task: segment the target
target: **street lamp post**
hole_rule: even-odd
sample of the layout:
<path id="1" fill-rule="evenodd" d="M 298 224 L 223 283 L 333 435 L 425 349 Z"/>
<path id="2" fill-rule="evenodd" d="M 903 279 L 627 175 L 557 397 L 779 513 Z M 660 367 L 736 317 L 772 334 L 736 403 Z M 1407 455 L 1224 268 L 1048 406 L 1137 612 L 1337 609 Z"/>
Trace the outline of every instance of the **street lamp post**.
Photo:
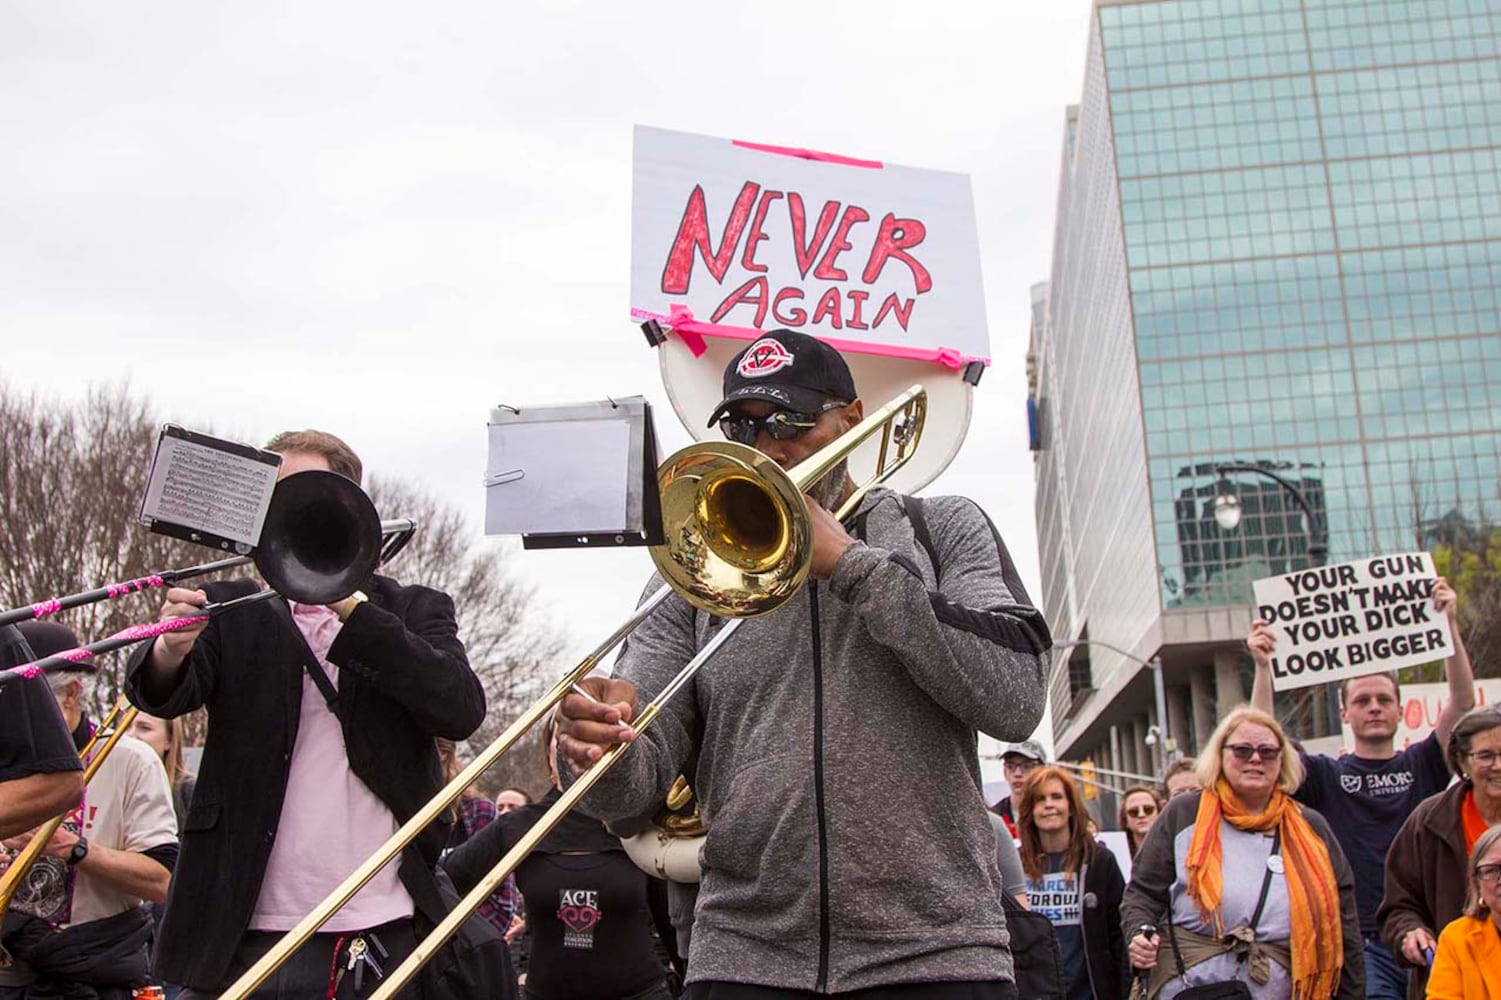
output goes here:
<path id="1" fill-rule="evenodd" d="M 1288 492 L 1304 513 L 1306 521 L 1307 554 L 1313 566 L 1322 566 L 1327 558 L 1327 539 L 1317 517 L 1302 491 L 1286 477 L 1261 466 L 1243 463 L 1224 463 L 1216 466 L 1216 472 L 1222 479 L 1227 473 L 1244 472 L 1258 474 L 1274 480 Z M 1218 493 L 1213 500 L 1215 522 L 1225 531 L 1233 531 L 1239 526 L 1243 511 L 1239 497 L 1232 493 Z"/>
<path id="2" fill-rule="evenodd" d="M 1328 553 L 1326 533 L 1302 491 L 1287 478 L 1265 467 L 1244 463 L 1225 463 L 1215 466 L 1222 483 L 1227 473 L 1252 473 L 1264 476 L 1276 482 L 1287 491 L 1302 510 L 1306 520 L 1307 554 L 1311 565 L 1316 567 L 1324 565 Z M 1213 500 L 1215 522 L 1225 531 L 1233 531 L 1239 526 L 1242 510 L 1238 495 L 1220 492 Z M 1325 685 L 1325 715 L 1331 730 L 1339 731 L 1338 695 L 1331 697 L 1330 688 L 1336 685 Z"/>
<path id="3" fill-rule="evenodd" d="M 1154 741 L 1160 744 L 1164 764 L 1169 761 L 1176 748 L 1172 738 L 1166 707 L 1166 701 L 1161 659 L 1157 656 L 1144 660 L 1125 650 L 1106 642 L 1091 639 L 1087 640 L 1060 640 L 1053 643 L 1054 649 L 1062 649 L 1093 646 L 1098 646 L 1109 650 L 1149 669 L 1152 674 L 1155 701 L 1158 723 L 1148 727 L 1149 745 Z"/>

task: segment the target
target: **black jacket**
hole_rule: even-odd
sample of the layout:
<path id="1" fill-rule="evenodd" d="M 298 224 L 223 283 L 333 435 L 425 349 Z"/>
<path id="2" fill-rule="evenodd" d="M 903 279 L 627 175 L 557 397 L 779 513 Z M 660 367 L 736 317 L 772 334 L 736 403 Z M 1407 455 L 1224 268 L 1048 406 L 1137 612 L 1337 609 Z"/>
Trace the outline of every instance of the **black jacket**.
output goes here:
<path id="1" fill-rule="evenodd" d="M 25 990 L 28 1000 L 127 1000 L 134 987 L 148 983 L 146 948 L 151 923 L 143 908 L 137 907 L 112 916 L 56 930 L 40 919 L 12 912 L 5 915 L 4 946 L 28 965 L 37 978 Z"/>
<path id="2" fill-rule="evenodd" d="M 1121 921 L 1120 909 L 1125 889 L 1125 881 L 1113 853 L 1101 843 L 1095 843 L 1093 856 L 1082 867 L 1080 882 L 1083 894 L 1081 898 L 1081 922 L 1085 953 L 1095 1000 L 1119 1000 L 1126 995 L 1127 963 Z"/>
<path id="3" fill-rule="evenodd" d="M 126 693 L 141 710 L 163 717 L 176 717 L 206 705 L 209 715 L 208 736 L 193 798 L 182 826 L 181 850 L 156 951 L 154 970 L 162 979 L 213 992 L 226 985 L 231 958 L 252 916 L 279 821 L 298 726 L 304 667 L 311 655 L 283 600 L 272 600 L 214 617 L 197 641 L 174 689 L 149 689 L 141 672 L 151 647 L 143 645 L 130 660 Z M 478 727 L 486 711 L 484 691 L 468 664 L 449 596 L 376 576 L 363 588 L 371 599 L 351 612 L 327 656 L 341 670 L 337 708 L 352 771 L 392 810 L 398 822 L 406 822 L 443 784 L 433 738 L 464 739 Z M 398 871 L 421 916 L 437 920 L 444 910 L 431 872 L 449 835 L 446 821 L 424 832 L 403 854 Z M 211 601 L 224 601 L 256 590 L 251 580 L 209 583 L 203 588 Z"/>
<path id="4" fill-rule="evenodd" d="M 1064 1000 L 1065 993 L 1061 954 L 1052 923 L 1045 915 L 1024 909 L 1009 893 L 1002 893 L 1001 898 L 1013 957 L 1017 995 L 1026 1000 Z"/>

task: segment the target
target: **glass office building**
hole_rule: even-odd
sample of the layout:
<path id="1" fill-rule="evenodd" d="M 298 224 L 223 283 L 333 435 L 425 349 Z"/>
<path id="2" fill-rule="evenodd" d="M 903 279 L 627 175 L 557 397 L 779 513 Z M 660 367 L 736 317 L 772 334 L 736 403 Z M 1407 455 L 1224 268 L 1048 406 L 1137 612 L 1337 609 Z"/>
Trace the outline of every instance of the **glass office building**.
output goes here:
<path id="1" fill-rule="evenodd" d="M 1145 772 L 1161 762 L 1146 736 L 1157 725 L 1190 750 L 1222 707 L 1243 700 L 1241 651 L 1252 579 L 1306 563 L 1309 537 L 1327 534 L 1330 563 L 1374 553 L 1428 548 L 1437 526 L 1461 518 L 1495 522 L 1501 509 L 1501 4 L 1488 0 L 1097 0 L 1081 104 L 1067 113 L 1053 265 L 1032 333 L 1038 521 L 1046 610 L 1060 640 L 1089 641 L 1056 656 L 1050 699 L 1059 752 Z M 1230 462 L 1274 471 L 1300 487 L 1313 518 L 1267 475 L 1215 471 Z M 1213 498 L 1233 492 L 1245 515 L 1235 531 L 1221 530 L 1212 516 Z M 1147 660 L 1162 663 L 1165 719 L 1160 719 Z M 1319 708 L 1304 735 L 1317 735 Z"/>

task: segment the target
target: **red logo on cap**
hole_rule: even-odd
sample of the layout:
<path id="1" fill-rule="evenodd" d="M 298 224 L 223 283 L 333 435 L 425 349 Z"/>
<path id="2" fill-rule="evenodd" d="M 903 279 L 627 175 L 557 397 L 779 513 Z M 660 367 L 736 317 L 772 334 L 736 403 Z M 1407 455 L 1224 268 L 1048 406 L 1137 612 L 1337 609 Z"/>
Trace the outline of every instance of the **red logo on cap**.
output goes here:
<path id="1" fill-rule="evenodd" d="M 765 338 L 755 343 L 744 352 L 736 370 L 744 378 L 756 378 L 768 376 L 793 365 L 795 358 L 780 342 L 772 338 Z"/>

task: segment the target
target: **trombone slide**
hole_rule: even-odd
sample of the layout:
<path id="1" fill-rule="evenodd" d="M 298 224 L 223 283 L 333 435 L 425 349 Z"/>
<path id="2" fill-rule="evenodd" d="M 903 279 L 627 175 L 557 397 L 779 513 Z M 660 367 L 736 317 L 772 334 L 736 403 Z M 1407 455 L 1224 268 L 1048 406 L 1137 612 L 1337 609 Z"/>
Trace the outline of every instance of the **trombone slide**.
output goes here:
<path id="1" fill-rule="evenodd" d="M 550 710 L 672 592 L 666 585 L 648 598 L 615 632 L 554 685 L 550 692 L 527 709 L 523 714 L 382 845 L 292 929 L 226 989 L 218 1000 L 244 1000 L 265 982 L 306 940 L 312 936 L 385 866 L 447 810 L 484 772 L 547 714 Z"/>
<path id="2" fill-rule="evenodd" d="M 611 747 L 563 793 L 559 799 L 454 908 L 393 972 L 385 978 L 370 1000 L 390 1000 L 437 952 L 469 917 L 526 858 L 557 824 L 630 747 L 629 743 L 617 743 Z M 732 619 L 697 653 L 644 709 L 632 725 L 638 736 L 650 727 L 662 709 L 718 650 L 744 619 Z"/>
<path id="3" fill-rule="evenodd" d="M 796 558 L 786 558 L 777 572 L 764 571 L 757 560 L 763 550 L 780 552 L 794 535 L 808 536 L 804 491 L 828 474 L 858 445 L 880 432 L 877 471 L 855 489 L 835 514 L 842 520 L 870 490 L 908 462 L 916 449 L 925 422 L 926 390 L 915 384 L 787 473 L 742 445 L 692 445 L 671 456 L 659 471 L 659 483 L 679 473 L 678 459 L 716 458 L 742 467 L 726 478 L 762 480 L 760 488 L 769 502 L 785 505 L 776 515 L 788 537 L 767 545 L 750 524 L 748 533 L 723 511 L 714 511 L 713 531 L 687 530 L 688 523 L 665 525 L 669 535 L 695 536 L 693 548 L 651 553 L 666 583 L 643 602 L 626 621 L 480 754 L 223 993 L 219 1000 L 244 1000 L 336 913 L 384 866 L 436 819 L 501 756 L 551 710 L 671 593 L 730 620 L 646 707 L 632 725 L 638 735 L 652 724 L 659 712 L 733 633 L 742 619 L 770 611 L 797 591 L 811 560 L 811 546 L 805 546 Z M 536 825 L 383 982 L 371 1000 L 389 1000 L 404 985 L 625 751 L 630 744 L 615 744 L 579 778 Z M 750 570 L 743 578 L 765 575 L 754 587 L 716 586 L 715 576 L 741 572 L 736 558 L 725 558 L 716 545 L 697 543 L 708 534 L 732 552 L 750 542 Z M 795 579 L 797 584 L 782 587 L 783 579 Z M 717 561 L 711 569 L 706 567 L 710 555 Z"/>

